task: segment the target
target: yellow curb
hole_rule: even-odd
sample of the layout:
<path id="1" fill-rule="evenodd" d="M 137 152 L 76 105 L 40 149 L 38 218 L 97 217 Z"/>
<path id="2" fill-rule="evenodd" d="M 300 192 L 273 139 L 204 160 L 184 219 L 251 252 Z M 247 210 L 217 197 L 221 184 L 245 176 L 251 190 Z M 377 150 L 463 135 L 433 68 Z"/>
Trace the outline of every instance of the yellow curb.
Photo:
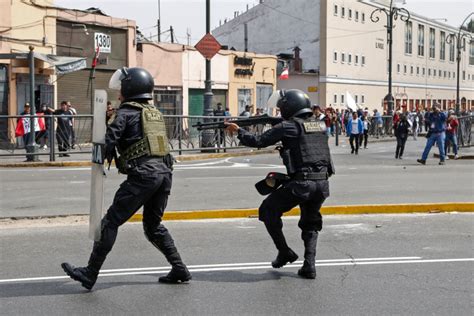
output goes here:
<path id="1" fill-rule="evenodd" d="M 321 212 L 324 215 L 346 215 L 369 214 L 386 214 L 409 213 L 426 213 L 449 212 L 474 212 L 474 202 L 467 202 L 465 203 L 440 203 L 418 204 L 398 204 L 376 205 L 358 205 L 336 206 L 330 206 L 322 207 Z M 166 212 L 163 218 L 165 220 L 188 220 L 211 219 L 234 218 L 239 218 L 258 217 L 258 209 L 222 209 L 220 210 L 177 211 Z M 294 208 L 283 215 L 287 216 L 296 216 L 300 214 L 300 208 Z M 143 217 L 142 214 L 136 214 L 128 221 L 133 222 L 142 221 Z"/>
<path id="2" fill-rule="evenodd" d="M 222 153 L 199 154 L 195 155 L 188 155 L 174 156 L 179 161 L 188 161 L 203 160 L 219 158 L 237 157 L 244 156 L 250 156 L 264 154 L 274 153 L 276 149 L 266 149 L 264 150 L 245 151 Z M 93 163 L 90 161 L 56 161 L 52 162 L 32 162 L 10 163 L 0 163 L 0 168 L 12 168 L 35 167 L 90 167 Z"/>

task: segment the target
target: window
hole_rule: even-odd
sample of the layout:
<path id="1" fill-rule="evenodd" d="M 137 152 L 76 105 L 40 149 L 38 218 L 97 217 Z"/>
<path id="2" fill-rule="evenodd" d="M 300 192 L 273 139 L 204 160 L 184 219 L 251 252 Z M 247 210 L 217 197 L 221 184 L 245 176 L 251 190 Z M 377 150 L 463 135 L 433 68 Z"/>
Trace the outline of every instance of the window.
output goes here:
<path id="1" fill-rule="evenodd" d="M 399 64 L 397 64 L 397 73 L 400 73 L 401 69 L 401 65 Z"/>
<path id="2" fill-rule="evenodd" d="M 408 21 L 405 25 L 405 54 L 412 54 L 412 22 Z"/>
<path id="3" fill-rule="evenodd" d="M 455 50 L 455 40 L 454 36 L 449 35 L 451 36 L 451 41 L 449 45 L 449 61 L 454 62 Z"/>
<path id="4" fill-rule="evenodd" d="M 407 67 L 408 66 L 404 65 L 404 74 L 407 74 Z"/>
<path id="5" fill-rule="evenodd" d="M 0 114 L 7 114 L 8 112 L 8 95 L 9 87 L 8 70 L 7 65 L 3 64 L 0 64 Z"/>
<path id="6" fill-rule="evenodd" d="M 414 68 L 412 65 L 410 68 L 410 74 L 413 75 L 414 73 Z"/>
<path id="7" fill-rule="evenodd" d="M 341 53 L 341 63 L 345 63 L 345 53 Z"/>
<path id="8" fill-rule="evenodd" d="M 337 94 L 334 94 L 334 96 L 333 103 L 337 103 Z"/>
<path id="9" fill-rule="evenodd" d="M 441 79 L 442 75 L 442 71 L 440 70 L 438 70 L 438 75 Z"/>
<path id="10" fill-rule="evenodd" d="M 462 46 L 464 53 L 466 50 L 466 40 L 467 39 L 463 38 L 463 42 Z"/>
<path id="11" fill-rule="evenodd" d="M 424 25 L 420 25 L 419 23 L 418 28 L 418 56 L 424 56 Z"/>
<path id="12" fill-rule="evenodd" d="M 343 7 L 341 7 L 341 17 L 344 18 L 345 16 L 345 8 Z"/>
<path id="13" fill-rule="evenodd" d="M 362 13 L 361 16 L 362 23 L 366 22 L 365 21 L 365 13 Z"/>
<path id="14" fill-rule="evenodd" d="M 420 69 L 418 65 L 416 68 L 416 74 L 419 75 L 420 73 Z"/>
<path id="15" fill-rule="evenodd" d="M 359 61 L 359 55 L 355 55 L 355 65 L 358 65 Z"/>
<path id="16" fill-rule="evenodd" d="M 348 64 L 351 64 L 352 60 L 352 54 L 348 54 Z"/>
<path id="17" fill-rule="evenodd" d="M 466 80 L 466 73 L 464 70 L 462 74 L 462 79 L 463 81 Z"/>
<path id="18" fill-rule="evenodd" d="M 441 31 L 440 34 L 440 60 L 445 60 L 445 58 L 446 38 L 445 32 Z"/>
<path id="19" fill-rule="evenodd" d="M 366 56 L 362 55 L 361 60 L 361 64 L 363 67 L 366 63 L 365 57 Z"/>
<path id="20" fill-rule="evenodd" d="M 338 54 L 335 50 L 333 57 L 333 61 L 336 62 L 337 62 L 338 56 Z"/>
<path id="21" fill-rule="evenodd" d="M 355 95 L 355 103 L 358 104 L 358 95 Z"/>
<path id="22" fill-rule="evenodd" d="M 365 96 L 363 95 L 361 95 L 361 103 L 364 104 L 365 102 Z"/>
<path id="23" fill-rule="evenodd" d="M 448 77 L 447 76 L 447 72 L 445 70 L 444 72 L 444 78 Z"/>
<path id="24" fill-rule="evenodd" d="M 334 5 L 334 15 L 337 16 L 338 14 L 338 6 L 336 5 Z"/>
<path id="25" fill-rule="evenodd" d="M 355 20 L 358 21 L 359 19 L 359 12 L 357 11 L 355 11 Z"/>
<path id="26" fill-rule="evenodd" d="M 348 19 L 352 19 L 352 9 L 348 9 Z"/>
<path id="27" fill-rule="evenodd" d="M 429 35 L 429 57 L 431 58 L 435 58 L 435 30 L 434 28 L 430 28 Z"/>
<path id="28" fill-rule="evenodd" d="M 426 70 L 424 66 L 422 69 L 422 76 L 425 76 L 426 72 Z"/>
<path id="29" fill-rule="evenodd" d="M 474 40 L 471 40 L 470 44 L 469 57 L 469 65 L 474 65 Z"/>
<path id="30" fill-rule="evenodd" d="M 341 104 L 344 104 L 344 96 L 345 98 L 344 94 L 341 94 Z"/>
<path id="31" fill-rule="evenodd" d="M 431 68 L 428 68 L 428 76 L 431 76 Z"/>

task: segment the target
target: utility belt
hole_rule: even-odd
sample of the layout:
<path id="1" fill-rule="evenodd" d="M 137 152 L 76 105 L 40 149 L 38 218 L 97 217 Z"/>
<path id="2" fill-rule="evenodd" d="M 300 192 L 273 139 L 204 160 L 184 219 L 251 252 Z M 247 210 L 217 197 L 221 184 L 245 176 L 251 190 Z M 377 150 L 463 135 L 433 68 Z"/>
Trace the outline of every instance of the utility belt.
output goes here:
<path id="1" fill-rule="evenodd" d="M 148 161 L 152 160 L 155 162 L 167 163 L 166 162 L 165 160 L 166 156 L 162 157 L 156 156 L 143 156 L 141 157 L 129 160 L 126 162 L 127 166 L 127 168 L 134 168 Z"/>
<path id="2" fill-rule="evenodd" d="M 302 172 L 303 173 L 298 173 L 291 175 L 291 179 L 294 180 L 327 180 L 329 177 L 327 172 L 320 172 L 316 173 Z"/>
<path id="3" fill-rule="evenodd" d="M 262 195 L 267 195 L 275 191 L 280 187 L 286 183 L 292 180 L 311 180 L 315 181 L 320 180 L 327 180 L 329 177 L 328 173 L 325 171 L 323 172 L 301 172 L 293 174 L 291 176 L 281 173 L 271 172 L 262 180 L 255 184 L 257 191 Z"/>

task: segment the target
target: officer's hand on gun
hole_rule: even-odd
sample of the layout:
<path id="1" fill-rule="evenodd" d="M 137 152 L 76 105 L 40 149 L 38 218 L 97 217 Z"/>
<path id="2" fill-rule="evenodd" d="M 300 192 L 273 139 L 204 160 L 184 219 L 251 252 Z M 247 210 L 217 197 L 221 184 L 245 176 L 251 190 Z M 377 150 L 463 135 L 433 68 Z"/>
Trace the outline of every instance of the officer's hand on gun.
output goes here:
<path id="1" fill-rule="evenodd" d="M 225 122 L 223 123 L 227 126 L 226 129 L 229 133 L 234 133 L 238 131 L 240 127 L 237 124 L 229 122 Z"/>

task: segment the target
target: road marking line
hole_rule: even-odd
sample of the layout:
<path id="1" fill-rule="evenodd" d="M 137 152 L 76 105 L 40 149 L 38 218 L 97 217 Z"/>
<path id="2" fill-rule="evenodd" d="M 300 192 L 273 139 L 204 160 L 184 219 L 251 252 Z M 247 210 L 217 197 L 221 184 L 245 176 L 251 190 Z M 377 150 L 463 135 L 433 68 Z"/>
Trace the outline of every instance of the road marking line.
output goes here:
<path id="1" fill-rule="evenodd" d="M 440 263 L 459 262 L 474 262 L 474 258 L 437 259 L 420 259 L 420 257 L 400 257 L 396 258 L 376 258 L 352 259 L 316 260 L 316 267 L 348 266 L 367 265 L 402 264 Z M 188 266 L 190 272 L 206 272 L 220 271 L 249 270 L 270 269 L 271 265 L 267 262 L 261 262 L 259 263 L 247 263 L 225 264 L 198 265 Z M 133 275 L 152 274 L 162 274 L 167 273 L 170 267 L 160 267 L 156 268 L 119 269 L 107 270 L 103 270 L 100 277 L 121 276 Z M 7 279 L 0 280 L 0 283 L 22 282 L 66 279 L 70 276 L 50 276 L 48 277 L 42 277 Z M 300 267 L 302 261 L 298 261 L 283 268 L 293 268 Z M 403 258 L 416 258 L 414 259 L 405 259 Z M 109 271 L 113 273 L 103 273 Z"/>

